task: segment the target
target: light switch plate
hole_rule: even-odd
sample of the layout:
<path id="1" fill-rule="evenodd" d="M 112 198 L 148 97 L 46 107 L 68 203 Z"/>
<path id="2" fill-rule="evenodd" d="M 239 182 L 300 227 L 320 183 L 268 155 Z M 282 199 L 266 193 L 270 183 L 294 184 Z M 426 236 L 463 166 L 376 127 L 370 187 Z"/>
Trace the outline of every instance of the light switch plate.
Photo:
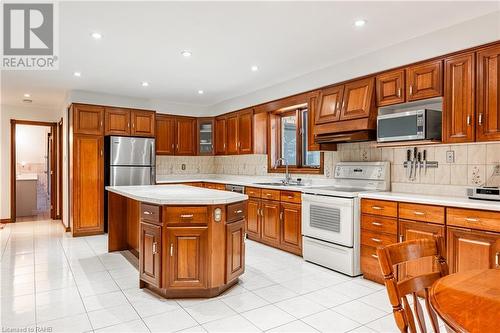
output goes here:
<path id="1" fill-rule="evenodd" d="M 449 163 L 455 163 L 455 152 L 452 150 L 448 151 L 446 151 L 446 162 Z"/>

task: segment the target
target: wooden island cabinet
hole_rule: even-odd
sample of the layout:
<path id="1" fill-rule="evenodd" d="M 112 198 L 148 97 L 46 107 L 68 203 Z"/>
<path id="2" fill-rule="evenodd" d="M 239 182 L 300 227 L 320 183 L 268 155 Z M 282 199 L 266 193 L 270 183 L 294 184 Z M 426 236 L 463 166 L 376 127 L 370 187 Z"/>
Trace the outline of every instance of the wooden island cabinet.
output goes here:
<path id="1" fill-rule="evenodd" d="M 220 191 L 183 185 L 153 185 L 139 187 L 146 189 L 151 196 L 151 202 L 144 202 L 144 192 L 137 194 L 133 189 L 122 187 L 108 188 L 108 199 L 111 208 L 108 217 L 109 228 L 108 251 L 131 250 L 139 259 L 139 272 L 140 286 L 167 298 L 204 297 L 215 297 L 238 282 L 238 277 L 245 271 L 245 227 L 247 216 L 246 196 L 232 192 Z M 188 204 L 181 204 L 186 195 L 190 198 Z M 201 198 L 197 204 L 193 198 Z M 160 204 L 157 200 L 158 196 L 162 198 Z M 134 251 L 138 243 L 138 251 Z M 129 214 L 137 208 L 134 214 Z"/>

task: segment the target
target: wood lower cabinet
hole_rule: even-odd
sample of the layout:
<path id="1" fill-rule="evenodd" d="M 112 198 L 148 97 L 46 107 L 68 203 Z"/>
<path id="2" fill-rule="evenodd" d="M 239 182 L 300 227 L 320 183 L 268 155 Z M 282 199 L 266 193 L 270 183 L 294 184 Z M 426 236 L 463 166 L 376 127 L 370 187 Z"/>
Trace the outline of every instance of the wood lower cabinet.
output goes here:
<path id="1" fill-rule="evenodd" d="M 259 199 L 249 198 L 248 200 L 247 209 L 248 215 L 246 223 L 247 223 L 246 228 L 247 237 L 252 240 L 261 241 L 261 226 L 262 222 L 261 211 L 261 200 Z"/>
<path id="2" fill-rule="evenodd" d="M 131 130 L 130 134 L 133 136 L 155 137 L 155 111 L 131 110 Z"/>
<path id="3" fill-rule="evenodd" d="M 126 136 L 130 135 L 131 128 L 131 113 L 129 109 L 113 108 L 105 107 L 105 135 L 115 135 Z"/>
<path id="4" fill-rule="evenodd" d="M 280 203 L 275 201 L 266 200 L 262 200 L 261 204 L 262 214 L 262 230 L 261 237 L 261 241 L 272 246 L 279 247 L 280 241 Z"/>
<path id="5" fill-rule="evenodd" d="M 493 233 L 482 231 L 477 231 L 454 227 L 447 227 L 447 244 L 448 262 L 451 273 L 461 272 L 476 269 L 482 269 L 499 268 L 500 252 L 500 233 Z"/>
<path id="6" fill-rule="evenodd" d="M 475 53 L 467 53 L 444 59 L 444 95 L 442 116 L 443 128 L 443 141 L 452 143 L 465 142 L 471 142 L 475 140 L 475 67 Z"/>
<path id="7" fill-rule="evenodd" d="M 477 51 L 477 124 L 476 141 L 493 141 L 500 140 L 500 87 L 499 83 L 500 79 L 500 44 L 499 44 Z"/>
<path id="8" fill-rule="evenodd" d="M 240 220 L 226 225 L 226 283 L 227 283 L 237 278 L 244 272 L 245 262 L 245 246 L 244 242 L 245 230 L 245 219 Z"/>
<path id="9" fill-rule="evenodd" d="M 225 117 L 215 118 L 215 138 L 214 153 L 217 155 L 225 155 L 227 151 L 226 150 L 227 146 L 226 119 Z"/>
<path id="10" fill-rule="evenodd" d="M 442 96 L 443 84 L 443 64 L 442 60 L 437 60 L 411 66 L 406 69 L 406 85 L 407 101 L 412 101 Z"/>
<path id="11" fill-rule="evenodd" d="M 160 115 L 156 115 L 156 153 L 159 155 L 175 155 L 175 147 L 176 137 L 175 133 L 176 125 L 176 118 L 172 116 Z"/>
<path id="12" fill-rule="evenodd" d="M 175 155 L 196 155 L 196 146 L 197 148 L 196 139 L 196 127 L 197 123 L 196 118 L 184 117 L 177 117 L 176 120 L 176 142 Z"/>
<path id="13" fill-rule="evenodd" d="M 81 104 L 74 104 L 71 106 L 72 112 L 72 127 L 73 133 L 77 134 L 100 135 L 104 135 L 104 120 L 105 108 L 101 106 Z"/>
<path id="14" fill-rule="evenodd" d="M 401 103 L 405 102 L 405 69 L 399 69 L 392 71 L 388 72 L 377 75 L 376 80 L 376 93 L 377 105 L 378 107 Z"/>
<path id="15" fill-rule="evenodd" d="M 302 254 L 302 245 L 301 222 L 301 205 L 299 204 L 283 203 L 282 201 L 280 215 L 281 221 L 280 244 L 281 248 L 285 249 L 290 252 L 300 255 Z"/>
<path id="16" fill-rule="evenodd" d="M 428 223 L 403 220 L 399 220 L 399 227 L 400 241 L 406 241 L 420 239 L 433 239 L 434 235 L 439 235 L 445 238 L 445 229 L 444 225 L 440 225 Z M 416 276 L 434 271 L 438 271 L 438 267 L 436 266 L 434 258 L 429 257 L 416 260 L 400 265 L 398 270 L 399 280 L 401 281 Z"/>
<path id="17" fill-rule="evenodd" d="M 71 227 L 73 236 L 80 236 L 104 233 L 104 140 L 103 136 L 86 135 L 76 134 L 73 137 L 73 145 L 71 151 L 72 156 L 71 183 Z"/>
<path id="18" fill-rule="evenodd" d="M 140 279 L 158 288 L 161 288 L 162 274 L 161 270 L 162 250 L 162 227 L 159 225 L 142 222 L 140 224 L 140 234 L 139 238 L 140 242 L 139 249 L 139 269 Z"/>
<path id="19" fill-rule="evenodd" d="M 208 238 L 208 227 L 167 227 L 166 231 L 168 242 L 168 282 L 169 288 L 207 288 L 207 256 L 208 250 L 207 246 Z"/>

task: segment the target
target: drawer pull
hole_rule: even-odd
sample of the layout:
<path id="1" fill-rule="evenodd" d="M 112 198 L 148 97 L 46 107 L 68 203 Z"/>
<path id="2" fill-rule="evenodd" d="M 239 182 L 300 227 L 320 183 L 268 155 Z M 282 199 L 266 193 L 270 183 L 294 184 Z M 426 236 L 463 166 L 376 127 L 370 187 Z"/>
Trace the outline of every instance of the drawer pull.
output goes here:
<path id="1" fill-rule="evenodd" d="M 421 215 L 419 216 L 425 215 L 425 212 L 418 211 L 414 211 L 415 216 L 416 215 Z"/>
<path id="2" fill-rule="evenodd" d="M 372 222 L 371 224 L 375 226 L 382 226 L 382 223 L 378 222 Z"/>
<path id="3" fill-rule="evenodd" d="M 371 254 L 371 258 L 372 257 L 376 259 L 378 259 L 378 255 L 374 254 Z"/>
<path id="4" fill-rule="evenodd" d="M 290 199 L 294 198 L 294 196 L 290 195 L 287 197 Z"/>
<path id="5" fill-rule="evenodd" d="M 171 243 L 170 246 L 170 255 L 172 258 L 173 254 L 173 243 Z"/>
<path id="6" fill-rule="evenodd" d="M 495 266 L 496 268 L 500 268 L 499 260 L 500 252 L 496 252 L 495 257 Z"/>
<path id="7" fill-rule="evenodd" d="M 191 214 L 181 214 L 180 217 L 183 218 L 188 219 L 186 218 L 191 218 L 195 215 Z"/>
<path id="8" fill-rule="evenodd" d="M 266 193 L 266 196 L 272 196 L 272 194 L 270 193 Z"/>
<path id="9" fill-rule="evenodd" d="M 237 210 L 233 212 L 236 214 L 240 214 L 244 211 L 242 210 Z"/>
<path id="10" fill-rule="evenodd" d="M 383 242 L 379 239 L 375 238 L 371 238 L 371 240 L 377 243 Z"/>
<path id="11" fill-rule="evenodd" d="M 372 206 L 372 209 L 377 210 L 383 210 L 383 207 L 377 206 Z"/>
<path id="12" fill-rule="evenodd" d="M 155 254 L 157 253 L 157 243 L 155 242 L 153 242 L 152 247 L 152 253 Z"/>
<path id="13" fill-rule="evenodd" d="M 468 222 L 479 222 L 479 219 L 477 218 L 472 218 L 468 217 L 464 219 Z"/>
<path id="14" fill-rule="evenodd" d="M 153 212 L 149 211 L 144 211 L 143 214 L 146 215 L 153 215 Z"/>

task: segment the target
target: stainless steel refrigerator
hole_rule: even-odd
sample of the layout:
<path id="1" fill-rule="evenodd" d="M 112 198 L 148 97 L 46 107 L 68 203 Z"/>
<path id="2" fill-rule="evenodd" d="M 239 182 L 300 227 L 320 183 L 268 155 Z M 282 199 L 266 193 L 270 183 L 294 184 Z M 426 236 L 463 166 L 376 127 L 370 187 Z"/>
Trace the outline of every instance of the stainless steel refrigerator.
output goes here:
<path id="1" fill-rule="evenodd" d="M 155 139 L 151 138 L 127 137 L 111 136 L 106 138 L 106 177 L 107 179 L 106 184 L 111 186 L 142 185 L 150 185 L 155 184 Z"/>

